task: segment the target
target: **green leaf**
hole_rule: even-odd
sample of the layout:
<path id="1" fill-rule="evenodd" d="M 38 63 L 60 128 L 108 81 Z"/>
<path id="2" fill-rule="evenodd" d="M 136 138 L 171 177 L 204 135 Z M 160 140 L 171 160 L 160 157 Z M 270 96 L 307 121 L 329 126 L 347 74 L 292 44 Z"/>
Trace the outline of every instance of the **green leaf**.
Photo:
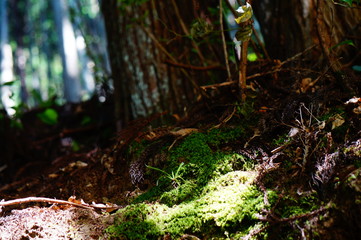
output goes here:
<path id="1" fill-rule="evenodd" d="M 81 122 L 82 127 L 83 126 L 88 124 L 91 123 L 92 119 L 90 116 L 84 116 Z"/>
<path id="2" fill-rule="evenodd" d="M 340 1 L 346 3 L 350 6 L 352 6 L 352 4 L 353 0 L 342 0 Z"/>
<path id="3" fill-rule="evenodd" d="M 346 40 L 344 41 L 343 41 L 331 47 L 330 50 L 331 50 L 337 47 L 344 45 L 350 45 L 355 47 L 355 45 L 352 40 Z"/>
<path id="4" fill-rule="evenodd" d="M 14 85 L 15 81 L 8 81 L 10 82 L 1 83 L 0 86 L 10 86 Z"/>
<path id="5" fill-rule="evenodd" d="M 257 60 L 258 58 L 256 53 L 248 53 L 247 58 L 248 61 L 253 62 Z"/>
<path id="6" fill-rule="evenodd" d="M 58 114 L 55 109 L 49 108 L 42 112 L 37 114 L 37 116 L 40 120 L 46 124 L 50 125 L 54 125 L 57 124 L 58 120 Z"/>
<path id="7" fill-rule="evenodd" d="M 72 150 L 75 152 L 80 150 L 80 146 L 79 143 L 74 140 L 72 142 Z"/>

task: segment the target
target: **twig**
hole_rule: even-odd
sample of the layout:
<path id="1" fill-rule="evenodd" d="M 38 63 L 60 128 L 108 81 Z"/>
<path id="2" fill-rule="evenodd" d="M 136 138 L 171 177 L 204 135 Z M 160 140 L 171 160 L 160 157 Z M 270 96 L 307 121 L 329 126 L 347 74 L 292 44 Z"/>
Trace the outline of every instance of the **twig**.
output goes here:
<path id="1" fill-rule="evenodd" d="M 255 229 L 249 232 L 249 234 L 242 238 L 242 240 L 246 240 L 250 239 L 255 236 L 259 234 L 269 228 L 272 225 L 270 225 L 257 229 Z"/>
<path id="2" fill-rule="evenodd" d="M 165 62 L 172 65 L 176 67 L 179 67 L 193 70 L 204 71 L 215 69 L 224 69 L 224 67 L 222 66 L 217 65 L 207 66 L 197 66 L 189 65 L 177 62 L 174 62 L 170 60 L 166 59 Z"/>
<path id="3" fill-rule="evenodd" d="M 269 222 L 273 224 L 288 222 L 289 222 L 304 218 L 308 218 L 318 214 L 327 210 L 330 204 L 330 203 L 325 206 L 310 212 L 303 214 L 297 215 L 292 217 L 284 218 L 279 218 L 270 212 L 266 212 L 268 213 L 270 218 L 264 217 L 258 217 L 258 220 L 266 222 Z"/>
<path id="4" fill-rule="evenodd" d="M 177 62 L 175 58 L 168 52 L 158 40 L 150 30 L 142 25 L 139 26 L 144 30 L 144 31 L 151 39 L 159 49 L 160 50 L 175 63 Z M 197 91 L 197 92 L 203 96 L 208 97 L 204 90 L 195 82 L 193 78 L 191 78 L 187 72 L 183 69 L 181 69 L 183 74 L 187 77 L 193 86 Z"/>
<path id="5" fill-rule="evenodd" d="M 267 60 L 270 60 L 270 57 L 263 43 L 260 38 L 258 33 L 252 24 L 252 31 L 257 41 L 263 52 L 264 53 Z"/>
<path id="6" fill-rule="evenodd" d="M 243 5 L 243 3 L 239 0 L 237 0 L 237 2 L 239 5 Z"/>
<path id="7" fill-rule="evenodd" d="M 88 209 L 95 209 L 93 208 L 100 209 L 119 209 L 123 207 L 121 206 L 116 206 L 118 205 L 112 206 L 102 206 L 94 204 L 78 203 L 73 202 L 64 200 L 53 199 L 44 197 L 29 197 L 25 198 L 21 198 L 7 201 L 0 201 L 0 207 L 15 205 L 17 205 L 26 203 L 43 202 L 55 204 L 71 205 L 74 206 L 81 208 Z"/>
<path id="8" fill-rule="evenodd" d="M 233 15 L 235 18 L 239 16 L 239 15 L 236 11 L 236 9 L 235 11 L 232 5 L 229 1 L 229 0 L 224 1 L 226 2 L 226 4 L 231 11 Z"/>
<path id="9" fill-rule="evenodd" d="M 307 48 L 301 52 L 300 52 L 289 58 L 285 60 L 278 65 L 278 67 L 282 66 L 287 63 L 292 61 L 306 53 L 311 50 L 315 47 L 316 47 L 316 44 L 313 45 Z"/>
<path id="10" fill-rule="evenodd" d="M 247 81 L 248 80 L 263 76 L 268 75 L 282 71 L 292 71 L 292 69 L 285 69 L 287 68 L 282 69 L 281 67 L 287 63 L 292 61 L 306 53 L 316 47 L 316 45 L 312 45 L 303 51 L 291 57 L 280 63 L 271 70 L 266 72 L 256 73 L 252 75 L 246 77 Z M 228 81 L 230 82 L 225 82 L 211 85 L 203 86 L 200 87 L 205 90 L 205 89 L 222 87 L 232 85 L 237 83 L 239 81 Z M 307 71 L 311 71 L 313 70 L 305 69 L 300 69 L 298 70 Z M 326 71 L 322 73 L 322 77 L 323 76 L 328 72 Z"/>
<path id="11" fill-rule="evenodd" d="M 283 218 L 279 219 L 279 222 L 287 222 L 297 220 L 303 218 L 308 218 L 318 214 L 325 211 L 326 209 L 327 211 L 327 206 L 325 207 L 320 207 L 320 208 L 315 210 L 308 213 L 302 214 L 287 218 Z"/>
<path id="12" fill-rule="evenodd" d="M 239 80 L 238 85 L 241 90 L 242 90 L 242 100 L 244 101 L 246 97 L 245 92 L 247 86 L 246 85 L 246 78 L 247 60 L 247 54 L 249 41 L 247 40 L 248 41 L 243 41 L 241 44 L 241 55 L 239 71 Z"/>
<path id="13" fill-rule="evenodd" d="M 179 9 L 175 1 L 173 0 L 171 0 L 173 6 L 175 11 L 175 13 L 183 31 L 187 36 L 190 36 L 190 33 L 183 20 L 179 11 Z M 195 39 L 191 38 L 192 44 L 196 51 L 200 59 L 203 63 L 205 63 L 205 59 L 199 48 L 197 44 L 194 40 Z"/>
<path id="14" fill-rule="evenodd" d="M 232 79 L 231 73 L 230 70 L 228 55 L 227 47 L 226 42 L 224 31 L 223 13 L 223 0 L 219 0 L 219 10 L 220 20 L 221 32 L 223 48 L 225 60 L 226 66 L 227 71 L 228 81 L 231 81 Z"/>

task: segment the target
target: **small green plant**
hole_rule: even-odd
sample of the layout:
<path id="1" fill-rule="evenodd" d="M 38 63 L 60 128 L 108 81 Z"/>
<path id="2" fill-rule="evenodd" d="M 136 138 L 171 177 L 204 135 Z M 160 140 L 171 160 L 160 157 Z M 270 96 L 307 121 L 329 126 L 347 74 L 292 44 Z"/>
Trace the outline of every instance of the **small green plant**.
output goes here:
<path id="1" fill-rule="evenodd" d="M 280 135 L 277 139 L 273 139 L 272 142 L 275 146 L 279 146 L 285 143 L 290 140 L 290 136 L 289 138 L 287 132 L 286 134 Z"/>
<path id="2" fill-rule="evenodd" d="M 360 0 L 338 0 L 340 1 L 336 0 L 330 0 L 335 4 L 340 5 L 346 7 L 352 7 L 353 3 L 357 4 L 356 3 L 359 5 L 360 4 Z"/>
<path id="3" fill-rule="evenodd" d="M 58 114 L 56 110 L 52 108 L 48 108 L 42 112 L 37 114 L 37 117 L 43 122 L 49 125 L 54 125 L 58 123 Z"/>
<path id="4" fill-rule="evenodd" d="M 176 171 L 172 171 L 171 173 L 167 173 L 167 172 L 161 169 L 154 167 L 150 166 L 146 166 L 149 168 L 153 170 L 159 171 L 160 172 L 164 174 L 164 176 L 161 176 L 166 178 L 170 180 L 171 180 L 172 184 L 173 187 L 176 188 L 181 184 L 181 180 L 184 181 L 184 180 L 182 177 L 183 172 L 184 168 L 184 163 L 182 162 L 179 166 Z"/>

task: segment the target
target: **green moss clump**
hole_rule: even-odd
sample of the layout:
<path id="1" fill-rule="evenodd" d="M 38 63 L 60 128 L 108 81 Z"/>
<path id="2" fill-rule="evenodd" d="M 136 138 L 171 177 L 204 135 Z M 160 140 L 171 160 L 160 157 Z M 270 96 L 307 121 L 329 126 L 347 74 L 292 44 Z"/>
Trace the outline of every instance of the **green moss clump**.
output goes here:
<path id="1" fill-rule="evenodd" d="M 193 196 L 197 196 L 199 195 L 198 191 L 197 186 L 193 181 L 188 180 L 178 187 L 162 193 L 160 197 L 160 202 L 165 203 L 170 206 L 172 206 L 178 203 L 186 201 L 193 198 L 191 197 Z"/>
<path id="2" fill-rule="evenodd" d="M 137 198 L 134 202 L 140 202 L 145 200 L 152 201 L 160 199 L 162 203 L 168 204 L 170 206 L 181 202 L 185 200 L 190 200 L 197 197 L 207 183 L 213 178 L 232 171 L 236 170 L 253 168 L 253 163 L 247 160 L 240 155 L 232 153 L 223 152 L 219 150 L 220 146 L 243 136 L 243 130 L 240 128 L 230 128 L 228 129 L 215 129 L 202 133 L 194 133 L 188 136 L 172 148 L 168 153 L 168 160 L 164 169 L 161 169 L 162 172 L 157 182 L 157 186 Z M 183 184 L 174 189 L 174 185 L 172 181 L 168 176 L 176 172 L 183 162 L 181 175 Z M 149 168 L 147 171 L 149 173 L 153 172 L 157 174 L 160 172 Z"/>
<path id="3" fill-rule="evenodd" d="M 256 174 L 252 161 L 238 154 L 223 152 L 219 149 L 221 145 L 242 136 L 243 131 L 239 128 L 223 130 L 216 129 L 203 133 L 195 133 L 185 138 L 170 150 L 166 169 L 156 171 L 161 175 L 158 181 L 158 185 L 136 199 L 137 203 L 119 211 L 116 224 L 107 230 L 114 237 L 128 238 L 132 232 L 132 239 L 156 239 L 168 233 L 175 238 L 187 233 L 194 234 L 204 237 L 208 235 L 222 239 L 237 236 L 246 235 L 250 229 L 261 224 L 254 215 L 266 207 L 263 200 L 264 194 L 253 184 Z M 169 177 L 182 166 L 181 178 L 175 187 Z M 152 204 L 139 203 L 139 201 L 153 201 Z"/>
<path id="4" fill-rule="evenodd" d="M 361 168 L 358 168 L 349 174 L 345 182 L 347 187 L 351 189 L 355 192 L 359 194 L 360 192 L 361 194 Z"/>
<path id="5" fill-rule="evenodd" d="M 147 217 L 151 212 L 150 206 L 145 204 L 139 204 L 135 205 L 130 205 L 123 209 L 119 211 L 115 220 L 115 224 L 111 226 L 106 230 L 108 234 L 112 237 L 120 239 L 139 240 L 156 239 L 156 235 L 157 236 L 163 233 L 158 227 L 157 223 Z"/>
<path id="6" fill-rule="evenodd" d="M 188 233 L 205 236 L 208 233 L 212 232 L 212 236 L 216 236 L 222 238 L 232 237 L 234 235 L 240 235 L 240 230 L 244 230 L 243 235 L 248 232 L 249 228 L 259 223 L 255 215 L 266 207 L 263 202 L 263 193 L 258 190 L 252 183 L 256 175 L 256 172 L 246 171 L 234 171 L 226 174 L 211 181 L 203 190 L 198 198 L 169 207 L 162 203 L 132 205 L 119 211 L 117 225 L 108 229 L 108 233 L 115 237 L 124 236 L 128 237 L 131 232 L 139 239 L 156 239 L 168 233 L 173 237 L 178 237 L 183 234 Z"/>
<path id="7" fill-rule="evenodd" d="M 320 203 L 319 199 L 316 194 L 316 193 L 313 194 L 308 196 L 298 197 L 300 198 L 290 196 L 290 195 L 285 196 L 280 202 L 280 205 L 278 209 L 277 207 L 277 212 L 281 217 L 286 218 L 292 217 L 297 215 L 301 215 L 317 209 L 320 207 Z"/>

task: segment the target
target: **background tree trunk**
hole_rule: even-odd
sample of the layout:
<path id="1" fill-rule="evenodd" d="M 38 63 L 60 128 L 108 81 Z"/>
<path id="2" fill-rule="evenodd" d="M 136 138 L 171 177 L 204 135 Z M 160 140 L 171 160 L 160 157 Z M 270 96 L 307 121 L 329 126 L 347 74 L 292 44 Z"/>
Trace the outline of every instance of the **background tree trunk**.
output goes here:
<path id="1" fill-rule="evenodd" d="M 225 70 L 219 70 L 219 63 L 224 61 L 222 53 L 221 37 L 219 31 L 210 31 L 209 34 L 218 34 L 219 44 L 209 43 L 207 38 L 199 37 L 193 29 L 196 21 L 202 22 L 206 26 L 210 28 L 214 19 L 218 19 L 218 15 L 213 15 L 203 10 L 217 6 L 218 1 L 194 0 L 180 0 L 158 1 L 151 0 L 141 4 L 128 4 L 115 0 L 102 1 L 102 9 L 105 20 L 108 39 L 108 45 L 115 91 L 116 115 L 118 122 L 118 129 L 132 119 L 158 112 L 167 111 L 171 113 L 180 113 L 199 96 L 205 93 L 198 86 L 226 80 Z M 216 64 L 218 71 L 210 73 L 206 71 L 200 71 L 203 67 Z"/>
<path id="2" fill-rule="evenodd" d="M 81 99 L 81 89 L 79 75 L 79 70 L 78 57 L 76 45 L 75 35 L 69 18 L 68 9 L 65 0 L 53 0 L 52 2 L 54 11 L 56 27 L 58 34 L 59 47 L 62 58 L 63 73 L 64 89 L 64 95 L 65 99 L 69 102 L 79 102 Z"/>
<path id="3" fill-rule="evenodd" d="M 344 62 L 350 61 L 355 55 L 355 47 L 346 44 L 331 50 L 329 49 L 345 40 L 352 40 L 355 44 L 357 49 L 360 49 L 361 15 L 360 9 L 356 8 L 349 8 L 334 4 L 331 0 L 286 0 L 258 1 L 254 0 L 252 3 L 256 17 L 261 25 L 261 30 L 265 40 L 266 47 L 271 58 L 281 59 L 285 59 L 294 55 L 315 44 L 319 46 L 311 57 L 314 59 L 325 58 L 332 61 L 337 59 L 341 55 Z"/>
<path id="4" fill-rule="evenodd" d="M 14 66 L 15 73 L 20 80 L 20 97 L 21 101 L 24 105 L 28 105 L 28 93 L 26 85 L 26 71 L 25 66 L 26 68 L 27 57 L 24 49 L 25 47 L 24 38 L 26 35 L 26 30 L 25 30 L 27 26 L 26 21 L 27 13 L 27 9 L 28 2 L 23 0 L 19 1 L 20 0 L 9 0 L 9 7 L 11 10 L 9 13 L 9 19 L 13 20 L 12 25 L 11 34 L 16 43 L 16 49 L 14 53 L 14 59 L 15 57 Z"/>
<path id="5" fill-rule="evenodd" d="M 16 112 L 12 108 L 15 104 L 11 98 L 12 92 L 9 86 L 3 85 L 12 81 L 13 81 L 13 62 L 12 51 L 9 43 L 8 32 L 8 25 L 7 0 L 0 0 L 0 70 L 1 98 L 1 102 L 3 106 L 6 110 L 8 114 L 13 114 Z"/>

